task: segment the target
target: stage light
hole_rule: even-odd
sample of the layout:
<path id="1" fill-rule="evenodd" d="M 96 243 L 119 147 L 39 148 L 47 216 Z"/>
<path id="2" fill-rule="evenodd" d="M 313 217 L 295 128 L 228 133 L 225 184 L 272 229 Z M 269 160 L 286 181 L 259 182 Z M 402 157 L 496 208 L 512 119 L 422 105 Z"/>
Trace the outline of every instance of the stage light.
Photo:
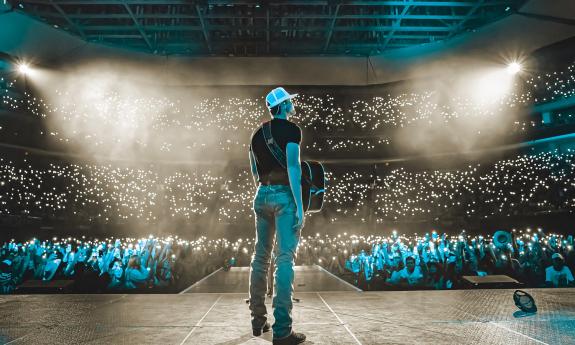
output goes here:
<path id="1" fill-rule="evenodd" d="M 522 65 L 517 62 L 513 62 L 509 64 L 507 68 L 508 73 L 514 75 L 518 73 L 522 70 Z"/>
<path id="2" fill-rule="evenodd" d="M 32 71 L 29 65 L 25 63 L 20 63 L 17 68 L 18 68 L 19 73 L 26 75 L 29 75 L 31 72 Z"/>

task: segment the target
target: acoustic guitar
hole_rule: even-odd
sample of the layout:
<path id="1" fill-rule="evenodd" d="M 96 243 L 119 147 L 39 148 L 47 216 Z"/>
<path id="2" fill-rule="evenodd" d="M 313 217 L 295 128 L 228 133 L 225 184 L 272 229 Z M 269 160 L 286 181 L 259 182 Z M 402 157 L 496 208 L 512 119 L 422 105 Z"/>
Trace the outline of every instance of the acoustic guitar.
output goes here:
<path id="1" fill-rule="evenodd" d="M 313 213 L 321 210 L 323 205 L 326 185 L 324 166 L 319 161 L 301 161 L 302 179 L 301 177 L 302 195 L 302 199 L 304 211 Z M 284 153 L 274 139 L 271 132 L 271 121 L 263 124 L 263 133 L 266 145 L 278 163 L 283 167 L 287 169 L 286 158 Z"/>

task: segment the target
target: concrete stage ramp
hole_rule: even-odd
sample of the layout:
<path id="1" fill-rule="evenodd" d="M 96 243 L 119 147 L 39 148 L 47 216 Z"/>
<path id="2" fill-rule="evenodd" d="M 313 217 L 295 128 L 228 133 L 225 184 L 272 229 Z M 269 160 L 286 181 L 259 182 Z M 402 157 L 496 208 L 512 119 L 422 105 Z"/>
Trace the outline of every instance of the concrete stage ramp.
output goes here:
<path id="1" fill-rule="evenodd" d="M 247 293 L 249 290 L 249 267 L 233 267 L 227 272 L 222 269 L 216 271 L 181 292 L 183 293 Z M 294 292 L 300 292 L 345 291 L 361 291 L 360 289 L 337 277 L 320 266 L 315 265 L 311 266 L 296 266 L 295 271 Z"/>

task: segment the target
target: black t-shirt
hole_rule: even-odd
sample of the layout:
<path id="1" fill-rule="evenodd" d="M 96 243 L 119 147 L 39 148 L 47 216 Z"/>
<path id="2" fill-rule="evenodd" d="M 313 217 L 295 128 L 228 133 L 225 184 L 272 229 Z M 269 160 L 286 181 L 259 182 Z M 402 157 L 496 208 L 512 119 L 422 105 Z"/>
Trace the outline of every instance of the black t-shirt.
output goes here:
<path id="1" fill-rule="evenodd" d="M 263 134 L 263 124 L 252 134 L 251 143 L 252 150 L 255 157 L 257 170 L 260 182 L 262 182 L 262 178 L 268 175 L 273 171 L 279 175 L 283 175 L 287 180 L 287 170 L 279 164 L 266 146 Z M 302 132 L 299 125 L 284 119 L 275 118 L 271 120 L 271 131 L 273 137 L 286 156 L 286 147 L 288 142 L 292 142 L 297 144 L 301 144 Z"/>

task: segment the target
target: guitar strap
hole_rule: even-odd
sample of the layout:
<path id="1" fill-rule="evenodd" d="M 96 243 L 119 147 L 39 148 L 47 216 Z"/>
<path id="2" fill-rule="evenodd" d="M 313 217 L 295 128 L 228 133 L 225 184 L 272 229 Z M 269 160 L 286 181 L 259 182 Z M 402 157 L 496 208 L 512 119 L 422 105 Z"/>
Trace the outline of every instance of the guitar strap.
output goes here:
<path id="1" fill-rule="evenodd" d="M 271 129 L 271 121 L 263 124 L 262 129 L 263 134 L 266 145 L 276 160 L 281 166 L 287 170 L 287 159 L 283 152 L 273 137 Z M 309 185 L 314 187 L 317 191 L 315 193 L 321 192 L 324 190 L 318 188 L 308 177 L 303 174 L 301 175 Z"/>
<path id="2" fill-rule="evenodd" d="M 276 160 L 282 167 L 287 169 L 287 159 L 283 152 L 273 137 L 271 129 L 271 122 L 264 123 L 264 124 L 262 129 L 266 145 Z"/>

